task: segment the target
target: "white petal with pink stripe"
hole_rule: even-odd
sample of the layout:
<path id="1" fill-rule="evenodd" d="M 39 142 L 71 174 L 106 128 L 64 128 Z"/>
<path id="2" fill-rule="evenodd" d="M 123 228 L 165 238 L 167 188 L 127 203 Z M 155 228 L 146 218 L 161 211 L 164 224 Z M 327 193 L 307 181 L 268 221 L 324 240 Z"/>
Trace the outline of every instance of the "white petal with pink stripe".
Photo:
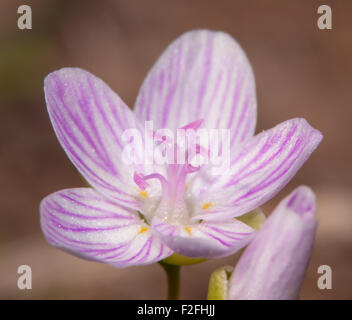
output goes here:
<path id="1" fill-rule="evenodd" d="M 234 219 L 222 222 L 203 222 L 195 224 L 184 225 L 165 222 L 155 216 L 152 223 L 152 226 L 158 236 L 171 248 L 177 253 L 191 257 L 215 258 L 230 255 L 247 245 L 254 235 L 254 229 L 247 225 L 239 221 Z"/>
<path id="2" fill-rule="evenodd" d="M 161 260 L 173 253 L 159 238 L 143 220 L 139 218 L 136 212 L 118 206 L 90 188 L 78 188 L 59 191 L 48 196 L 42 200 L 40 207 L 42 229 L 49 243 L 55 246 L 87 259 L 107 263 L 120 268 L 129 266 L 149 264 Z"/>
<path id="3" fill-rule="evenodd" d="M 70 159 L 88 182 L 96 189 L 111 199 L 128 207 L 139 208 L 138 197 L 138 192 L 132 178 L 135 167 L 126 165 L 122 158 L 122 154 L 124 146 L 121 137 L 125 130 L 131 128 L 142 130 L 142 126 L 133 113 L 124 103 L 117 94 L 112 91 L 103 81 L 84 70 L 71 68 L 64 68 L 46 76 L 44 89 L 47 106 L 51 121 L 59 141 Z M 138 166 L 139 171 L 148 172 L 148 166 Z"/>
<path id="4" fill-rule="evenodd" d="M 173 42 L 169 46 L 157 61 L 147 76 L 140 90 L 134 109 L 139 119 L 146 120 L 154 120 L 156 128 L 168 128 L 174 130 L 199 119 L 204 119 L 206 128 L 231 128 L 231 144 L 234 145 L 245 140 L 249 137 L 253 136 L 256 122 L 256 104 L 255 83 L 252 69 L 246 55 L 238 43 L 226 33 L 206 30 L 197 30 L 185 33 Z"/>
<path id="5" fill-rule="evenodd" d="M 241 145 L 232 153 L 231 166 L 228 174 L 210 177 L 206 180 L 202 177 L 203 186 L 201 191 L 198 191 L 198 197 L 202 198 L 204 202 L 211 200 L 214 205 L 208 210 L 202 210 L 199 204 L 193 219 L 202 219 L 212 221 L 234 217 L 244 214 L 258 207 L 270 199 L 287 184 L 319 144 L 322 138 L 322 134 L 310 126 L 305 119 L 293 119 L 284 122 L 269 130 L 263 132 L 250 139 L 245 144 Z"/>

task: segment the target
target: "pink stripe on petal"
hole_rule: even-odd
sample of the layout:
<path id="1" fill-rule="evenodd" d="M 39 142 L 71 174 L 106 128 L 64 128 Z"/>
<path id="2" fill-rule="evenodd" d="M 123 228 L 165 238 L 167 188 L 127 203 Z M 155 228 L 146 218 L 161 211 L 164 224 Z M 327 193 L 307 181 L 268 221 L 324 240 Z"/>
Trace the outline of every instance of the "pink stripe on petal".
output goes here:
<path id="1" fill-rule="evenodd" d="M 231 165 L 228 175 L 220 176 L 212 180 L 211 185 L 206 187 L 200 195 L 204 198 L 209 199 L 209 201 L 218 203 L 220 206 L 228 209 L 214 214 L 210 211 L 209 213 L 205 212 L 197 217 L 198 218 L 211 221 L 221 219 L 226 219 L 244 214 L 258 207 L 273 197 L 286 185 L 308 158 L 318 145 L 322 139 L 322 134 L 317 130 L 311 127 L 305 119 L 291 119 L 269 130 L 259 134 L 245 144 L 235 157 L 235 161 Z"/>
<path id="2" fill-rule="evenodd" d="M 239 221 L 234 219 L 221 222 L 203 222 L 198 224 L 182 225 L 170 224 L 163 222 L 158 218 L 154 217 L 152 224 L 153 229 L 156 233 L 169 248 L 182 255 L 192 257 L 213 258 L 225 256 L 232 254 L 244 247 L 253 237 L 254 231 L 251 227 Z"/>
<path id="3" fill-rule="evenodd" d="M 123 162 L 122 155 L 124 144 L 121 138 L 124 130 L 131 128 L 141 130 L 142 126 L 131 111 L 124 103 L 103 81 L 84 70 L 72 68 L 64 68 L 49 74 L 45 79 L 44 89 L 47 106 L 51 121 L 60 143 L 70 159 L 85 178 L 92 186 L 111 199 L 128 207 L 140 208 L 135 198 L 136 192 L 132 177 L 133 168 Z"/>
<path id="4" fill-rule="evenodd" d="M 229 281 L 229 299 L 297 299 L 309 261 L 316 231 L 315 204 L 315 196 L 311 189 L 302 185 L 282 201 L 266 221 L 242 255 Z"/>
<path id="5" fill-rule="evenodd" d="M 249 137 L 253 136 L 256 122 L 256 99 L 254 78 L 250 64 L 243 50 L 235 40 L 225 33 L 206 30 L 189 31 L 182 35 L 171 44 L 160 57 L 147 76 L 140 90 L 134 109 L 136 116 L 143 120 L 154 120 L 156 128 L 167 128 L 174 130 L 198 119 L 205 118 L 205 128 L 228 128 L 232 131 L 231 135 L 234 144 Z"/>
<path id="6" fill-rule="evenodd" d="M 119 268 L 130 266 L 154 263 L 172 254 L 171 250 L 163 244 L 159 238 L 139 219 L 136 212 L 117 205 L 90 188 L 78 188 L 59 191 L 50 195 L 43 199 L 40 205 L 41 225 L 43 232 L 49 243 L 73 254 L 86 259 L 107 263 Z"/>

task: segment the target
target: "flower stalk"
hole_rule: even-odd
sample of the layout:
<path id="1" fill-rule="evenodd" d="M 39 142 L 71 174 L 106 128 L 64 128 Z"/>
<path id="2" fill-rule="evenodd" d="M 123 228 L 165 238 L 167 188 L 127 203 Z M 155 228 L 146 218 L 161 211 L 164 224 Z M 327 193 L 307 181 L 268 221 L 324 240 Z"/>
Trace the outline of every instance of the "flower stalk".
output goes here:
<path id="1" fill-rule="evenodd" d="M 167 276 L 168 282 L 168 290 L 167 299 L 170 300 L 178 300 L 179 298 L 179 292 L 180 284 L 179 286 L 180 278 L 180 266 L 176 265 L 171 265 L 166 263 L 162 261 L 159 262 L 159 263 L 165 271 Z"/>

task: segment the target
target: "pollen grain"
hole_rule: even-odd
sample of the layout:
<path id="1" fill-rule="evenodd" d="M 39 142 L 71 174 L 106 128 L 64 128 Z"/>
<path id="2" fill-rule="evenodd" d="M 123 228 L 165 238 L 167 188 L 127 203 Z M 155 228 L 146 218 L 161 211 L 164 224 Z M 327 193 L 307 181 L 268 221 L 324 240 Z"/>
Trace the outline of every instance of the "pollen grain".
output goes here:
<path id="1" fill-rule="evenodd" d="M 147 227 L 143 226 L 142 225 L 139 231 L 139 234 L 141 234 L 147 231 L 149 229 Z"/>
<path id="2" fill-rule="evenodd" d="M 205 210 L 206 210 L 214 206 L 215 205 L 211 202 L 206 202 L 208 203 L 203 204 L 202 209 Z"/>
<path id="3" fill-rule="evenodd" d="M 139 193 L 139 195 L 145 198 L 148 198 L 148 192 L 144 190 L 140 190 Z"/>

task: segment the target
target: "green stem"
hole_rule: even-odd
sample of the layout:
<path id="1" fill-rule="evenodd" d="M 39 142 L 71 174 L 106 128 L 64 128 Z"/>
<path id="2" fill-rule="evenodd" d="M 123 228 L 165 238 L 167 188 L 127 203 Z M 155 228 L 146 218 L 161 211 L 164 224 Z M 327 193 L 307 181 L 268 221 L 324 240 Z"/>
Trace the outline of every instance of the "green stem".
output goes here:
<path id="1" fill-rule="evenodd" d="M 180 270 L 180 266 L 168 264 L 161 261 L 159 263 L 163 268 L 165 271 L 167 275 L 168 281 L 168 292 L 167 299 L 170 300 L 177 300 L 179 297 L 179 290 Z"/>

